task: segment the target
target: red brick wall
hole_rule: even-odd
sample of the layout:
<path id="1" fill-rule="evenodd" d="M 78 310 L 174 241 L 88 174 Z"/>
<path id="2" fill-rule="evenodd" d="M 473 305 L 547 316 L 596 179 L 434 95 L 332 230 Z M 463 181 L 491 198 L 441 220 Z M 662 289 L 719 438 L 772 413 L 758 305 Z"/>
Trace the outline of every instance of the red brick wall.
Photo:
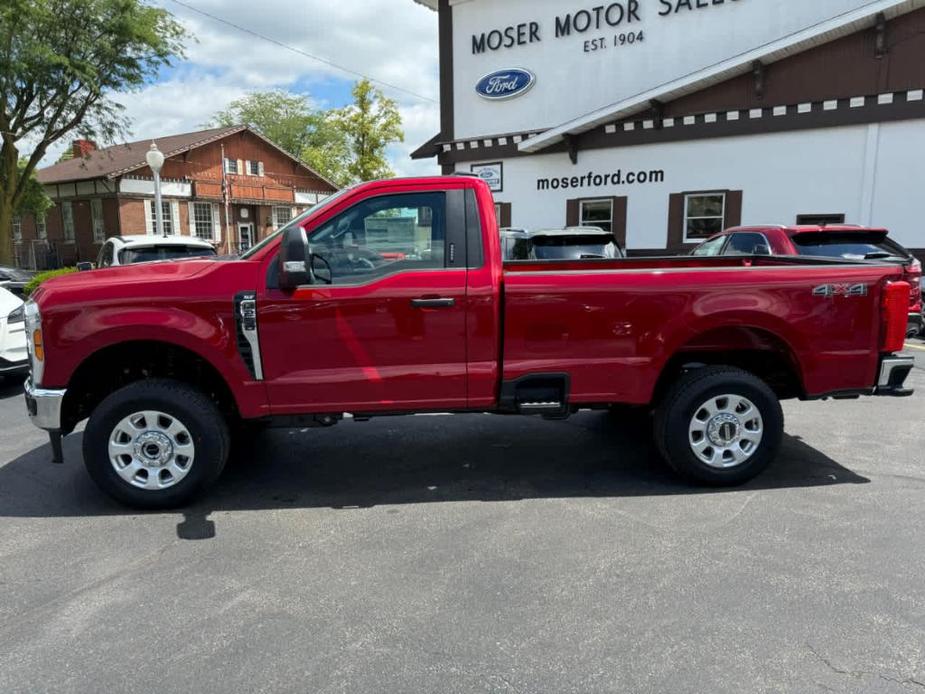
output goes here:
<path id="1" fill-rule="evenodd" d="M 145 210 L 144 201 L 140 199 L 124 199 L 120 198 L 118 202 L 120 228 L 123 235 L 146 234 L 145 217 Z"/>

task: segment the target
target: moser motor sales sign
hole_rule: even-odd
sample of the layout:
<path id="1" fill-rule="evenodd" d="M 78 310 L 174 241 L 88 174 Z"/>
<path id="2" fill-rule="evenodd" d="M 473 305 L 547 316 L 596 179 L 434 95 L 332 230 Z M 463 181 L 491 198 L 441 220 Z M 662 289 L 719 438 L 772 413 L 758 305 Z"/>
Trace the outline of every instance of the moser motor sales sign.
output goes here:
<path id="1" fill-rule="evenodd" d="M 472 35 L 471 46 L 473 56 L 540 42 L 546 38 L 563 39 L 574 36 L 582 36 L 584 52 L 589 53 L 609 47 L 621 47 L 643 42 L 645 38 L 644 24 L 647 14 L 655 14 L 662 19 L 688 13 L 738 4 L 741 0 L 659 0 L 644 4 L 639 0 L 624 0 L 559 14 L 546 23 L 535 19 L 486 30 Z M 604 32 L 618 32 L 608 36 Z"/>

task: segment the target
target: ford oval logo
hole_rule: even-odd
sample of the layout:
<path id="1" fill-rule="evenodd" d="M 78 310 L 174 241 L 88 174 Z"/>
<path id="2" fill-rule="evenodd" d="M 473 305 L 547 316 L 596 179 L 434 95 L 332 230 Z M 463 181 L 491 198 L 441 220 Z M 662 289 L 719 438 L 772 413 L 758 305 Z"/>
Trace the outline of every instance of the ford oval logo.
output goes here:
<path id="1" fill-rule="evenodd" d="M 534 74 L 528 70 L 519 68 L 511 68 L 493 72 L 483 77 L 476 85 L 476 92 L 484 98 L 494 100 L 507 99 L 522 95 L 534 85 L 536 79 Z"/>

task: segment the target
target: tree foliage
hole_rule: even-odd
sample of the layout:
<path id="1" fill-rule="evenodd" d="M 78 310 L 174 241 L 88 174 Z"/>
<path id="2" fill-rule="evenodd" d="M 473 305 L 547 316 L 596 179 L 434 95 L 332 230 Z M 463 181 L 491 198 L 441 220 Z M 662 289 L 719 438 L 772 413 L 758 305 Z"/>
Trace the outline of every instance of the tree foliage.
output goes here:
<path id="1" fill-rule="evenodd" d="M 230 103 L 228 108 L 214 115 L 212 124 L 217 126 L 248 125 L 337 185 L 342 186 L 359 181 L 393 176 L 386 155 L 387 146 L 405 139 L 401 127 L 401 118 L 396 105 L 364 79 L 353 87 L 354 103 L 342 109 L 315 110 L 308 97 L 278 90 L 252 93 Z"/>
<path id="2" fill-rule="evenodd" d="M 120 106 L 111 99 L 112 94 L 139 88 L 182 51 L 183 29 L 167 11 L 133 0 L 4 0 L 0 5 L 0 214 L 0 262 L 9 262 L 11 254 L 11 219 L 29 193 L 35 169 L 53 143 L 74 132 L 109 143 L 126 129 Z M 31 153 L 20 164 L 20 147 L 31 147 Z"/>
<path id="3" fill-rule="evenodd" d="M 248 125 L 294 156 L 300 158 L 321 175 L 340 185 L 346 184 L 349 147 L 345 136 L 338 126 L 333 112 L 315 110 L 307 97 L 279 90 L 251 93 L 230 103 L 227 109 L 219 112 L 214 116 L 212 124 L 217 126 Z"/>
<path id="4" fill-rule="evenodd" d="M 28 163 L 28 158 L 19 158 L 17 176 L 25 181 L 23 193 L 18 204 L 13 211 L 14 215 L 20 215 L 26 213 L 31 214 L 37 218 L 43 217 L 53 203 L 42 185 L 37 181 L 34 171 L 28 175 L 24 174 Z"/>
<path id="5" fill-rule="evenodd" d="M 338 112 L 337 119 L 350 144 L 352 157 L 348 169 L 351 179 L 355 181 L 363 181 L 390 177 L 394 175 L 386 157 L 386 149 L 391 144 L 404 141 L 404 135 L 401 124 L 401 117 L 395 102 L 387 97 L 367 80 L 363 79 L 357 82 L 352 91 L 354 103 Z"/>

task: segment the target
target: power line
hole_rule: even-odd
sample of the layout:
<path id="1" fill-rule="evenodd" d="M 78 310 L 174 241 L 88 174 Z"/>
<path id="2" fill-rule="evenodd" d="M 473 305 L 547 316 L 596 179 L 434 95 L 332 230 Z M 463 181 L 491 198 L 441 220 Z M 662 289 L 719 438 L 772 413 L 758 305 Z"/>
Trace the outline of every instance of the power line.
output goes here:
<path id="1" fill-rule="evenodd" d="M 195 7 L 181 0 L 170 0 L 173 2 L 189 10 L 213 20 L 230 26 L 238 30 L 276 45 L 280 47 L 322 63 L 341 71 L 370 81 L 377 84 L 428 102 L 436 103 L 436 100 L 388 82 L 371 77 L 352 69 L 345 67 L 325 58 L 307 52 L 276 39 Z"/>

